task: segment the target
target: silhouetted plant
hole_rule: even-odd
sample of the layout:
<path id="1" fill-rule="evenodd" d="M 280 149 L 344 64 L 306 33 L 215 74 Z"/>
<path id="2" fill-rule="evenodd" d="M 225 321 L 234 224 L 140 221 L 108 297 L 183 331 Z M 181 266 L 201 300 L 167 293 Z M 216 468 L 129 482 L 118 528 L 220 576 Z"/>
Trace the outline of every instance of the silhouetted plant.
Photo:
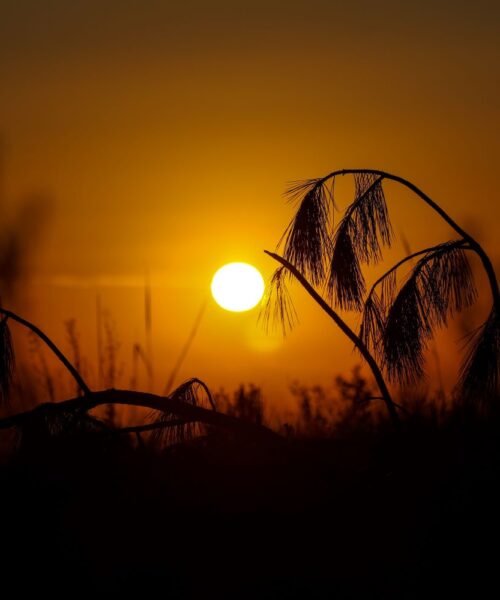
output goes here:
<path id="1" fill-rule="evenodd" d="M 0 379 L 2 395 L 1 400 L 5 402 L 7 400 L 10 383 L 12 379 L 12 373 L 15 363 L 10 331 L 8 324 L 9 319 L 19 324 L 30 331 L 33 335 L 48 347 L 63 365 L 73 378 L 84 394 L 87 395 L 91 393 L 90 389 L 78 371 L 64 354 L 48 336 L 36 326 L 32 323 L 13 312 L 0 307 L 0 313 L 3 317 L 0 330 L 0 352 L 3 354 L 0 357 Z"/>
<path id="2" fill-rule="evenodd" d="M 320 385 L 307 386 L 294 383 L 290 389 L 298 404 L 298 419 L 294 428 L 298 435 L 304 437 L 328 437 L 339 433 L 344 434 L 353 430 L 367 429 L 374 426 L 375 421 L 376 407 L 372 405 L 372 400 L 379 399 L 374 394 L 372 387 L 368 381 L 361 373 L 360 365 L 356 365 L 349 376 L 339 375 L 335 377 L 333 388 L 326 388 Z"/>
<path id="3" fill-rule="evenodd" d="M 272 279 L 264 315 L 268 320 L 272 315 L 281 322 L 285 330 L 294 324 L 287 315 L 294 314 L 285 284 L 287 276 L 298 281 L 347 336 L 369 365 L 392 418 L 397 419 L 397 413 L 382 372 L 392 381 L 402 383 L 414 381 L 424 375 L 424 352 L 437 327 L 446 325 L 448 316 L 469 306 L 475 301 L 477 294 L 466 251 L 472 251 L 479 257 L 487 275 L 493 300 L 491 312 L 487 320 L 472 336 L 467 355 L 460 374 L 459 389 L 465 400 L 479 400 L 492 397 L 498 393 L 500 346 L 500 294 L 495 272 L 488 256 L 479 243 L 459 226 L 444 210 L 410 181 L 383 171 L 363 169 L 333 171 L 326 176 L 293 185 L 287 194 L 300 202 L 295 216 L 278 244 L 284 246 L 283 256 L 265 251 L 280 264 Z M 362 265 L 377 264 L 382 258 L 382 249 L 391 245 L 392 231 L 382 183 L 389 179 L 408 188 L 442 217 L 460 235 L 458 239 L 413 253 L 403 259 L 377 280 L 367 294 Z M 355 197 L 338 224 L 334 222 L 335 211 L 334 178 L 348 174 L 354 175 Z M 358 335 L 348 326 L 334 309 L 362 312 L 362 322 Z M 418 257 L 418 260 L 402 283 L 398 286 L 398 269 Z"/>
<path id="4" fill-rule="evenodd" d="M 230 415 L 261 426 L 264 422 L 264 404 L 261 389 L 253 384 L 246 386 L 242 384 L 238 388 L 233 394 L 232 398 L 222 390 L 216 394 L 214 399 L 219 409 Z"/>
<path id="5" fill-rule="evenodd" d="M 171 434 L 158 436 L 159 441 L 184 441 L 190 437 L 200 423 L 229 430 L 244 436 L 279 440 L 280 436 L 261 425 L 251 423 L 217 412 L 211 393 L 205 383 L 196 378 L 190 379 L 164 397 L 146 393 L 127 390 L 110 389 L 102 391 L 92 391 L 74 366 L 48 336 L 33 324 L 14 313 L 0 307 L 0 312 L 4 317 L 0 324 L 0 381 L 1 401 L 6 401 L 14 363 L 14 356 L 7 319 L 15 321 L 25 327 L 47 345 L 70 373 L 82 390 L 84 395 L 61 402 L 51 402 L 40 404 L 31 410 L 0 419 L 0 429 L 16 428 L 42 431 L 49 435 L 58 433 L 67 426 L 68 431 L 85 431 L 94 430 L 97 424 L 106 434 L 110 433 L 110 427 L 87 413 L 97 407 L 121 405 L 148 408 L 155 411 L 156 419 L 153 423 L 118 429 L 112 429 L 111 433 L 139 433 L 143 431 L 170 430 Z M 210 408 L 203 407 L 198 397 L 201 389 Z"/>
<path id="6" fill-rule="evenodd" d="M 176 413 L 169 409 L 162 411 L 157 411 L 154 416 L 154 422 L 162 426 L 154 430 L 152 436 L 153 440 L 156 444 L 161 446 L 188 441 L 200 435 L 204 432 L 203 425 L 196 421 L 183 420 L 179 420 Z M 199 380 L 193 379 L 183 383 L 176 389 L 176 398 L 189 405 L 197 407 L 202 407 L 216 411 L 216 405 L 211 393 L 206 385 Z"/>
<path id="7" fill-rule="evenodd" d="M 293 396 L 296 397 L 298 404 L 298 418 L 295 428 L 296 433 L 302 437 L 323 437 L 331 435 L 334 421 L 333 408 L 336 399 L 327 397 L 325 389 L 319 385 L 315 385 L 310 387 L 294 383 L 290 389 Z"/>

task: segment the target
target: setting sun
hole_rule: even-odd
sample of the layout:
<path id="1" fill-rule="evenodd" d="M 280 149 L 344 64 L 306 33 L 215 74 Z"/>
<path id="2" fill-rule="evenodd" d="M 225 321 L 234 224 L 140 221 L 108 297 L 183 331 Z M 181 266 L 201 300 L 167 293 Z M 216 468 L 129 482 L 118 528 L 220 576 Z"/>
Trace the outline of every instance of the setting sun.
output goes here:
<path id="1" fill-rule="evenodd" d="M 227 264 L 220 268 L 215 274 L 212 280 L 211 287 L 211 291 L 214 298 L 218 305 L 227 310 L 235 312 L 241 312 L 249 310 L 255 307 L 259 302 L 263 296 L 265 285 L 262 277 L 259 271 L 254 267 L 246 263 L 238 262 Z"/>

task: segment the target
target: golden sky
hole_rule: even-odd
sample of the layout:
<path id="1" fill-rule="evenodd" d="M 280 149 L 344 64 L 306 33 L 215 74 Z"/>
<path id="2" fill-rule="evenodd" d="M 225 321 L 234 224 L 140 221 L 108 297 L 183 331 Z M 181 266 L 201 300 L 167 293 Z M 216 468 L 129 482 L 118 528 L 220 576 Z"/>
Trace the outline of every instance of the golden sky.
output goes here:
<path id="1" fill-rule="evenodd" d="M 426 191 L 465 226 L 478 233 L 491 256 L 498 257 L 498 199 L 500 55 L 500 5 L 494 1 L 341 2 L 321 0 L 249 1 L 2 0 L 0 6 L 0 138 L 2 145 L 1 181 L 4 213 L 11 216 L 26 194 L 41 193 L 50 198 L 50 210 L 29 259 L 32 277 L 15 305 L 65 346 L 64 319 L 76 317 L 84 350 L 92 363 L 95 344 L 95 301 L 97 293 L 116 323 L 125 374 L 129 367 L 132 343 L 144 341 L 142 296 L 145 270 L 149 271 L 153 288 L 153 318 L 156 391 L 160 391 L 209 290 L 211 276 L 224 262 L 249 261 L 269 277 L 275 265 L 261 250 L 273 249 L 294 211 L 281 197 L 288 181 L 322 175 L 341 167 L 377 167 L 407 177 Z M 284 393 L 292 380 L 326 382 L 355 361 L 348 343 L 298 288 L 293 290 L 300 318 L 298 328 L 283 342 L 278 335 L 268 339 L 256 323 L 256 311 L 236 316 L 209 304 L 197 337 L 179 377 L 199 376 L 215 388 L 252 380 L 276 396 Z M 386 187 L 397 235 L 403 232 L 413 248 L 450 238 L 450 232 L 431 212 L 392 184 Z"/>

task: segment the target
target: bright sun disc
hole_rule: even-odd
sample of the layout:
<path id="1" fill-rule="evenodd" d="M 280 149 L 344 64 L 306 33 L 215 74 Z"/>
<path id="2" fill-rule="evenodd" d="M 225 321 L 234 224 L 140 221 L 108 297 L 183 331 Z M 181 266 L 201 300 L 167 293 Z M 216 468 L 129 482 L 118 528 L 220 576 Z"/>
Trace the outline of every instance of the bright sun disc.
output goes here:
<path id="1" fill-rule="evenodd" d="M 227 264 L 220 268 L 215 274 L 212 280 L 211 287 L 212 294 L 216 302 L 224 309 L 235 312 L 241 312 L 249 310 L 256 306 L 262 298 L 265 286 L 264 281 L 259 271 L 254 267 L 246 263 L 238 262 Z"/>

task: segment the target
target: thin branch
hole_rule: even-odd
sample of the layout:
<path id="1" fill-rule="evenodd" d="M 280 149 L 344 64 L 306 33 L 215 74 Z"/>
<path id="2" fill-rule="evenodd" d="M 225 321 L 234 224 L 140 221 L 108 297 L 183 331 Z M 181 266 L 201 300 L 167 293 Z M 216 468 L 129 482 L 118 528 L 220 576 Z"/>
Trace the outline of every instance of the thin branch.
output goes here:
<path id="1" fill-rule="evenodd" d="M 148 408 L 177 415 L 184 422 L 200 422 L 231 431 L 250 437 L 258 437 L 270 440 L 282 440 L 281 436 L 268 428 L 261 425 L 256 425 L 216 411 L 185 403 L 175 397 L 176 390 L 171 396 L 164 397 L 152 394 L 125 390 L 110 389 L 105 391 L 91 392 L 85 397 L 79 397 L 56 403 L 48 403 L 42 404 L 29 411 L 10 416 L 0 420 L 0 430 L 24 425 L 28 421 L 50 411 L 88 411 L 102 405 L 110 404 L 136 406 Z M 191 381 L 199 384 L 206 390 L 206 385 L 197 378 Z"/>
<path id="2" fill-rule="evenodd" d="M 284 258 L 265 249 L 265 253 L 289 270 L 291 274 L 295 277 L 308 293 L 331 318 L 341 330 L 351 341 L 359 351 L 370 367 L 386 404 L 389 413 L 391 417 L 395 422 L 399 422 L 399 417 L 393 401 L 382 374 L 375 360 L 364 343 L 356 334 L 317 292 L 295 266 L 290 263 Z"/>
<path id="3" fill-rule="evenodd" d="M 87 397 L 91 392 L 89 387 L 85 382 L 80 374 L 68 359 L 49 337 L 35 325 L 14 313 L 13 312 L 0 307 L 0 313 L 25 327 L 30 330 L 45 343 L 65 367 L 77 383 Z"/>

